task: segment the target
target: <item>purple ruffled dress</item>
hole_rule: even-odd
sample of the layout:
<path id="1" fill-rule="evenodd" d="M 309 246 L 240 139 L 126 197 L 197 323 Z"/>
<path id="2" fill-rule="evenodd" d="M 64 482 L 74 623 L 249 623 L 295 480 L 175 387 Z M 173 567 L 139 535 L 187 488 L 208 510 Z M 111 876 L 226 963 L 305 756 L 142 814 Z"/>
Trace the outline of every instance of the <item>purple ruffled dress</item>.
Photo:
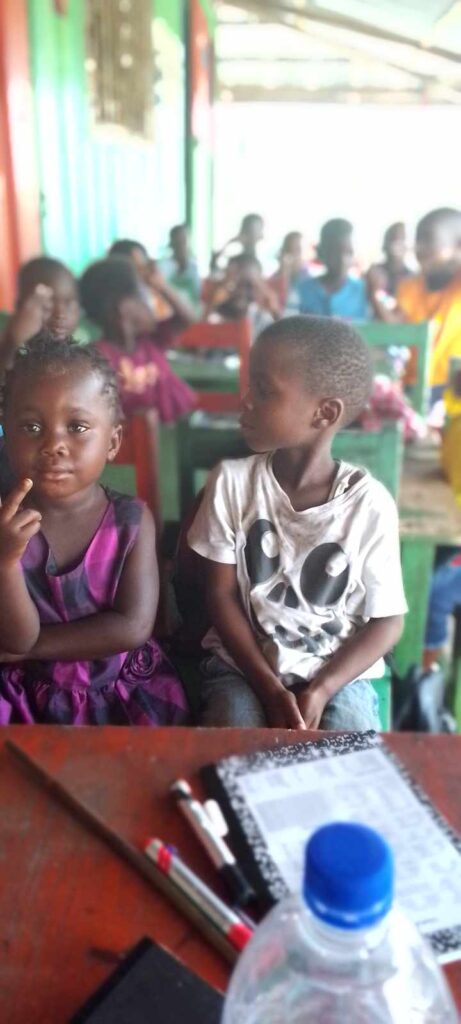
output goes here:
<path id="1" fill-rule="evenodd" d="M 189 413 L 196 407 L 197 399 L 190 387 L 174 373 L 162 349 L 173 347 L 176 335 L 171 331 L 168 320 L 158 326 L 154 336 L 140 336 L 133 351 L 127 352 L 112 343 L 100 338 L 96 346 L 118 375 L 121 402 L 124 413 L 127 417 L 146 409 L 156 409 L 161 422 L 170 423 Z"/>
<path id="2" fill-rule="evenodd" d="M 187 705 L 184 691 L 173 667 L 153 638 L 136 650 L 89 661 L 26 661 L 0 665 L 0 725 L 23 723 L 50 723 L 70 725 L 125 724 L 153 726 L 183 724 L 187 717 Z M 138 499 L 107 491 L 108 504 L 100 524 L 79 564 L 62 573 L 57 570 L 52 553 L 42 533 L 36 534 L 29 543 L 22 563 L 29 592 L 39 612 L 42 625 L 68 622 L 112 608 L 125 561 L 138 535 L 143 505 Z"/>

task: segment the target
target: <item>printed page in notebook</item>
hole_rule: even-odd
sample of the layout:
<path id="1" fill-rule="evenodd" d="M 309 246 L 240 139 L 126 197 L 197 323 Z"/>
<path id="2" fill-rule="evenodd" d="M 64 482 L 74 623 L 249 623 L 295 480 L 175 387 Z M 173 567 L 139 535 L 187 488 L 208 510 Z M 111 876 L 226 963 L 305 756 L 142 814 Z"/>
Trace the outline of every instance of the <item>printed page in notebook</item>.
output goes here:
<path id="1" fill-rule="evenodd" d="M 393 756 L 376 740 L 358 743 L 359 749 L 341 748 L 340 737 L 332 743 L 302 744 L 251 757 L 233 757 L 216 765 L 216 771 L 271 895 L 278 899 L 287 891 L 300 891 L 306 838 L 319 826 L 335 820 L 353 820 L 374 827 L 388 840 L 394 852 L 396 868 L 396 897 L 402 907 L 431 941 L 440 960 L 444 962 L 461 957 L 461 844 L 447 824 Z"/>

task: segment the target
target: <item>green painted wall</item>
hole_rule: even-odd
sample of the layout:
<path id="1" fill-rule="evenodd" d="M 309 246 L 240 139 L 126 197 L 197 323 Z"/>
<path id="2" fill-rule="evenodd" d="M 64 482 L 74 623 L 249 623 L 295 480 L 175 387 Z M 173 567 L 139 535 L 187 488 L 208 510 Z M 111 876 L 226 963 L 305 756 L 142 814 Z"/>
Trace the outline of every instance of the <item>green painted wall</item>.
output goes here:
<path id="1" fill-rule="evenodd" d="M 156 80 L 155 133 L 155 193 L 158 200 L 156 218 L 157 244 L 154 251 L 159 252 L 166 242 L 169 230 L 175 224 L 186 220 L 186 108 L 187 98 L 186 79 L 185 6 L 186 0 L 154 0 L 154 37 Z"/>
<path id="2" fill-rule="evenodd" d="M 187 135 L 188 143 L 186 156 L 187 206 L 187 219 L 191 229 L 194 249 L 203 272 L 208 270 L 210 254 L 212 249 L 213 174 L 213 144 L 211 113 L 203 109 L 199 118 L 198 133 L 194 133 L 192 111 L 190 54 L 188 54 L 189 63 L 188 70 L 188 87 L 189 91 L 188 106 Z M 200 63 L 207 62 L 210 78 L 210 94 L 212 100 L 214 91 L 214 63 L 212 46 L 215 32 L 215 18 L 212 0 L 199 0 L 199 5 L 205 17 L 208 40 L 208 44 L 201 54 Z M 190 7 L 188 13 L 187 36 L 191 32 Z"/>
<path id="3" fill-rule="evenodd" d="M 78 273 L 88 260 L 103 253 L 114 238 L 126 235 L 140 239 L 155 253 L 164 244 L 169 226 L 185 217 L 185 56 L 183 0 L 153 0 L 154 47 L 157 52 L 156 78 L 153 93 L 155 107 L 154 142 L 120 140 L 106 135 L 91 125 L 87 102 L 84 66 L 84 0 L 69 0 L 67 14 L 57 15 L 50 2 L 29 0 L 29 23 L 32 75 L 35 98 L 37 145 L 41 186 L 41 217 L 43 246 L 46 251 L 65 260 Z"/>

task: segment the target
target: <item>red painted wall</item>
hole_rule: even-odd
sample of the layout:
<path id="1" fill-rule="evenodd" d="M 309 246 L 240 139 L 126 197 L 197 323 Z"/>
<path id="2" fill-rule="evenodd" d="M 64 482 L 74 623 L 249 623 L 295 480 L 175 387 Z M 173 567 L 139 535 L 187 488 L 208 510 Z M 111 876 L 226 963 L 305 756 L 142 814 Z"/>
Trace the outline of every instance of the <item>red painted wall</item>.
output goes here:
<path id="1" fill-rule="evenodd" d="M 0 0 L 0 227 L 1 231 L 0 260 L 0 309 L 11 308 L 14 300 L 16 271 L 19 263 L 40 251 L 39 210 L 39 190 L 36 161 L 32 93 L 29 71 L 26 0 Z"/>

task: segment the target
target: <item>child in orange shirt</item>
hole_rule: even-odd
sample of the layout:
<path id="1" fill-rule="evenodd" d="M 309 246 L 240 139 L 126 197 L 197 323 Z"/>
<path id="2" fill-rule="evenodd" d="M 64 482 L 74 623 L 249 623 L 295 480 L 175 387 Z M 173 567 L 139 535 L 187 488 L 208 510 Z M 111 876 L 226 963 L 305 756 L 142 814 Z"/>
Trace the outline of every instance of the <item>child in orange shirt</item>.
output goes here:
<path id="1" fill-rule="evenodd" d="M 455 356 L 461 356 L 461 211 L 448 208 L 441 208 L 426 215 L 418 224 L 416 236 L 416 254 L 421 267 L 421 274 L 402 281 L 397 293 L 397 301 L 401 319 L 413 322 L 432 321 L 434 328 L 433 343 L 429 373 L 429 383 L 433 390 L 433 400 L 440 398 L 448 382 L 450 360 Z"/>

